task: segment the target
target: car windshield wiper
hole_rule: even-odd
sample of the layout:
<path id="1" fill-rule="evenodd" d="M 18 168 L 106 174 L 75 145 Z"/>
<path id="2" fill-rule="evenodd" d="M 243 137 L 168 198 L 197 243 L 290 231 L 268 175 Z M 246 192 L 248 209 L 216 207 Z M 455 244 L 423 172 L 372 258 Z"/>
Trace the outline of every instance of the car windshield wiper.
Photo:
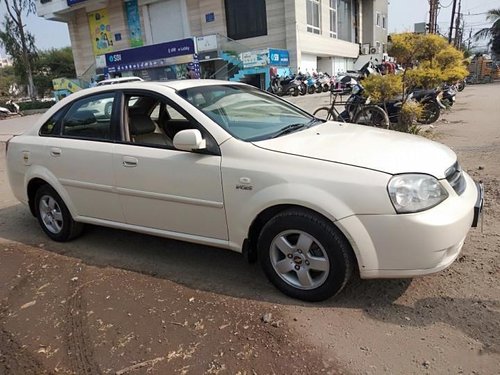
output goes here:
<path id="1" fill-rule="evenodd" d="M 283 135 L 288 134 L 301 129 L 306 128 L 308 124 L 300 123 L 294 123 L 296 124 L 291 124 L 284 127 L 274 134 L 272 138 L 275 138 Z"/>

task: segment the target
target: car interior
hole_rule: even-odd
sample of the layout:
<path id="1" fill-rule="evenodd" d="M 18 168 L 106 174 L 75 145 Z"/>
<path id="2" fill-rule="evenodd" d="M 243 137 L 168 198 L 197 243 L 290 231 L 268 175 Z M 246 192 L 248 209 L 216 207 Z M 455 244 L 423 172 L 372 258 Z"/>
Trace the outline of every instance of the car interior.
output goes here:
<path id="1" fill-rule="evenodd" d="M 164 145 L 168 147 L 173 147 L 173 139 L 176 133 L 182 130 L 195 128 L 187 118 L 165 103 L 155 98 L 146 96 L 130 96 L 127 101 L 128 121 L 129 138 L 131 142 L 140 144 L 153 145 Z"/>

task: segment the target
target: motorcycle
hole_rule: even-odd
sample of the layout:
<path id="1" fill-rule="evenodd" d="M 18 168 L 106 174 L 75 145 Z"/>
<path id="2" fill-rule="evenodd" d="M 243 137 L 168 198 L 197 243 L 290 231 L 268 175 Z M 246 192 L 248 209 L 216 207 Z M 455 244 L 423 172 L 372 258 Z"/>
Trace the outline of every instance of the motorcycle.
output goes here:
<path id="1" fill-rule="evenodd" d="M 449 85 L 445 84 L 442 86 L 443 94 L 442 101 L 444 105 L 448 108 L 452 107 L 454 104 L 456 100 L 457 88 L 453 85 Z"/>
<path id="2" fill-rule="evenodd" d="M 20 116 L 22 115 L 19 109 L 19 106 L 11 100 L 10 100 L 6 102 L 5 107 L 0 107 L 0 118 L 15 117 Z"/>
<path id="3" fill-rule="evenodd" d="M 279 96 L 290 94 L 293 96 L 298 96 L 301 89 L 302 82 L 294 77 L 287 77 L 283 78 L 278 76 L 271 77 L 271 82 L 269 87 L 267 91 Z"/>

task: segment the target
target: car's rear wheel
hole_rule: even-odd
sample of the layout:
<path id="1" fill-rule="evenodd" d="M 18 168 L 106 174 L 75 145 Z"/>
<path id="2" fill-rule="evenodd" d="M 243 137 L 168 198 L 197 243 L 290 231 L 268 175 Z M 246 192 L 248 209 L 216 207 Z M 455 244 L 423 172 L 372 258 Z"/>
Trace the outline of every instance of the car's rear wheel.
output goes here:
<path id="1" fill-rule="evenodd" d="M 333 225 L 320 216 L 305 210 L 294 209 L 282 212 L 271 219 L 263 228 L 259 237 L 258 244 L 259 258 L 264 271 L 271 282 L 281 291 L 291 297 L 307 301 L 320 301 L 331 297 L 341 291 L 349 279 L 353 269 L 353 261 L 348 243 Z"/>
<path id="2" fill-rule="evenodd" d="M 74 221 L 67 207 L 61 198 L 53 188 L 48 185 L 43 185 L 36 191 L 35 200 L 36 215 L 43 231 L 53 240 L 61 242 L 68 241 L 80 235 L 83 229 L 83 224 Z"/>

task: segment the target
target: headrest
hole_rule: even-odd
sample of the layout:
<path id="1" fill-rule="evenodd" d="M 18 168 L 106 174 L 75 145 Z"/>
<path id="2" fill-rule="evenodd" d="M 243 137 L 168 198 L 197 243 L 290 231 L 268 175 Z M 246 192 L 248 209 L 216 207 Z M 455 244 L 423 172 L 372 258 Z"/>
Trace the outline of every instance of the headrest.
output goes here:
<path id="1" fill-rule="evenodd" d="M 87 125 L 92 124 L 96 122 L 96 118 L 93 112 L 89 110 L 81 110 L 73 113 L 65 122 L 65 126 L 72 127 L 70 126 Z"/>
<path id="2" fill-rule="evenodd" d="M 139 135 L 148 134 L 154 132 L 156 128 L 154 121 L 147 115 L 143 114 L 134 114 L 129 117 L 129 128 L 132 135 Z"/>

